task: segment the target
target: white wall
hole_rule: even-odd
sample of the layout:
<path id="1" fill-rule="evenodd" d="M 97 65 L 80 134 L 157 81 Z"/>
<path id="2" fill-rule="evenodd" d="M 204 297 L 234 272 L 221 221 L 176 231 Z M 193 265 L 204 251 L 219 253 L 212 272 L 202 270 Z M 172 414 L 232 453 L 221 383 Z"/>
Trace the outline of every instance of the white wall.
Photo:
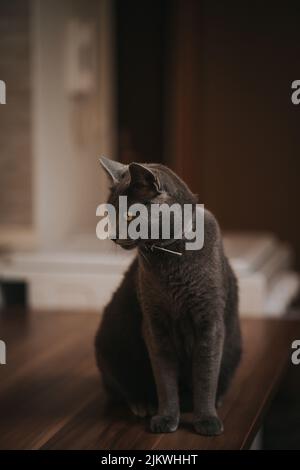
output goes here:
<path id="1" fill-rule="evenodd" d="M 71 234 L 88 233 L 94 237 L 96 222 L 95 212 L 97 204 L 105 200 L 107 182 L 97 160 L 100 154 L 114 156 L 116 147 L 114 94 L 113 13 L 111 0 L 93 0 L 88 2 L 64 0 L 53 0 L 49 2 L 33 0 L 32 38 L 33 56 L 32 68 L 33 72 L 33 140 L 34 182 L 34 221 L 39 244 L 46 247 L 67 242 Z M 65 52 L 66 27 L 70 19 L 76 17 L 95 21 L 97 62 L 96 75 L 96 89 L 86 96 L 69 96 L 65 88 Z"/>

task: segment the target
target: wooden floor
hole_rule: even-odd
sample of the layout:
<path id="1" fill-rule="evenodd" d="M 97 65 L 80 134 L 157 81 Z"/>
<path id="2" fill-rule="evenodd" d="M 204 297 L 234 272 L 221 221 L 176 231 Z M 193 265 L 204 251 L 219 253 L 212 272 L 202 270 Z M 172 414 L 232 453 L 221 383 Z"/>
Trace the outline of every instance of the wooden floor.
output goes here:
<path id="1" fill-rule="evenodd" d="M 105 395 L 95 364 L 93 349 L 93 339 L 99 320 L 99 315 L 86 312 L 79 313 L 39 312 L 33 313 L 9 311 L 0 314 L 0 339 L 5 341 L 7 346 L 7 365 L 0 365 L 0 449 L 237 449 L 248 448 L 260 426 L 262 417 L 290 356 L 290 346 L 293 339 L 300 338 L 300 323 L 295 321 L 243 319 L 244 354 L 243 359 L 229 392 L 220 411 L 225 427 L 224 435 L 214 438 L 204 438 L 193 433 L 189 415 L 183 416 L 179 431 L 172 434 L 156 435 L 147 432 L 147 420 L 137 419 L 124 407 L 113 405 Z"/>

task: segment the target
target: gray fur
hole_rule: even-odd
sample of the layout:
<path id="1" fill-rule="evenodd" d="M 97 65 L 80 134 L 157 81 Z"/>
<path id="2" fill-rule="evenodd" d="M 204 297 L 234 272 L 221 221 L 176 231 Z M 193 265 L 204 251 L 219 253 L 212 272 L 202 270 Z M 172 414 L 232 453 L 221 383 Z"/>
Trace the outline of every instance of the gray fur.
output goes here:
<path id="1" fill-rule="evenodd" d="M 170 240 L 170 249 L 184 253 L 181 257 L 151 249 L 151 242 L 115 240 L 126 249 L 137 247 L 138 253 L 111 301 L 106 307 L 96 338 L 96 352 L 97 362 L 107 387 L 114 397 L 126 401 L 134 413 L 142 416 L 156 409 L 156 414 L 151 418 L 150 427 L 153 432 L 171 432 L 177 429 L 180 417 L 180 409 L 193 411 L 195 432 L 205 435 L 219 435 L 224 428 L 217 414 L 216 403 L 221 399 L 240 360 L 241 342 L 238 312 L 238 292 L 236 279 L 223 250 L 221 234 L 215 217 L 206 209 L 205 214 L 205 245 L 200 251 L 185 251 L 185 240 Z M 166 166 L 155 164 L 144 164 L 139 175 L 138 163 L 132 172 L 129 168 L 114 184 L 108 201 L 116 205 L 119 194 L 127 194 L 129 203 L 138 202 L 190 203 L 195 204 L 196 199 L 185 184 Z M 150 169 L 151 177 L 145 179 L 145 168 Z M 154 243 L 163 245 L 163 240 Z"/>

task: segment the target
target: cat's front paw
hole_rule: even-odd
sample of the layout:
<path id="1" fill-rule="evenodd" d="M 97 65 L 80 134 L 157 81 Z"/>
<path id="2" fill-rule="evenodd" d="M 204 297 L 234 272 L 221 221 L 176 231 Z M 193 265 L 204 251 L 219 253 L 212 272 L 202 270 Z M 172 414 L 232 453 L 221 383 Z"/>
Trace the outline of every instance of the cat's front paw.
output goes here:
<path id="1" fill-rule="evenodd" d="M 155 415 L 157 416 L 153 416 L 150 422 L 150 428 L 152 432 L 157 433 L 168 433 L 173 432 L 177 430 L 178 426 L 179 419 L 177 417 L 171 416 L 159 415 Z"/>
<path id="2" fill-rule="evenodd" d="M 196 418 L 193 423 L 196 433 L 206 436 L 216 436 L 222 434 L 224 427 L 223 429 L 223 424 L 221 420 L 215 415 L 209 415 L 198 418 Z"/>

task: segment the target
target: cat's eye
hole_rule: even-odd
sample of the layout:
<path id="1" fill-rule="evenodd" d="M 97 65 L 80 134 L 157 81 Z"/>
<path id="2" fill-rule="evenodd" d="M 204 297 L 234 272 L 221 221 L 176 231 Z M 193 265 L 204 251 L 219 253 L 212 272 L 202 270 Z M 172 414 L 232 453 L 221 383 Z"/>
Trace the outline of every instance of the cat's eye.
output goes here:
<path id="1" fill-rule="evenodd" d="M 135 216 L 132 212 L 128 211 L 124 213 L 124 217 L 126 221 L 127 220 L 129 222 L 133 220 Z"/>

